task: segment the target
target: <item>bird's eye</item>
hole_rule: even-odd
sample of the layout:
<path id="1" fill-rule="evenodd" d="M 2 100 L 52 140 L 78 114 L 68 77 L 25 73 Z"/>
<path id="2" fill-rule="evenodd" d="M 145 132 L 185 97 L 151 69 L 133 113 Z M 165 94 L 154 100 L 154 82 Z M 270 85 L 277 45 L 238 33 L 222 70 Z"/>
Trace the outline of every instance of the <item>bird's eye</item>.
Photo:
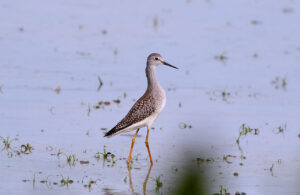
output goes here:
<path id="1" fill-rule="evenodd" d="M 157 56 L 155 59 L 156 60 L 158 60 Z"/>

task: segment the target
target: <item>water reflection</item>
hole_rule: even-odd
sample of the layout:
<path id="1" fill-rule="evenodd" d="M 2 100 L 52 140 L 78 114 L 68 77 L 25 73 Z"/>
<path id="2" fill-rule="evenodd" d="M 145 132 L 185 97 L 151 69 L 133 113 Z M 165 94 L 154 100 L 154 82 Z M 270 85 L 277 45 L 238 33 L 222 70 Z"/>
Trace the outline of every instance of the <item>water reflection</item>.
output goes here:
<path id="1" fill-rule="evenodd" d="M 151 166 L 149 168 L 143 184 L 143 194 L 146 195 L 146 191 L 147 185 L 149 178 L 153 165 L 149 165 Z M 129 186 L 132 193 L 132 194 L 136 194 L 134 190 L 132 179 L 131 173 L 131 169 L 132 168 L 128 167 L 128 172 L 129 182 Z"/>

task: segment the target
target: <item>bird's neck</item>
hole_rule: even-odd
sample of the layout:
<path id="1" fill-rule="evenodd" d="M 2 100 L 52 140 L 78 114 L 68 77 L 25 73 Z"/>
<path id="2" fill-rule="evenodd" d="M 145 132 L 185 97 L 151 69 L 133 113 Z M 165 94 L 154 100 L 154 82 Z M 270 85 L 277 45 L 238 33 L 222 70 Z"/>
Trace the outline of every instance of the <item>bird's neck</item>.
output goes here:
<path id="1" fill-rule="evenodd" d="M 147 64 L 146 69 L 146 76 L 147 78 L 148 86 L 147 90 L 152 90 L 158 88 L 160 88 L 160 86 L 157 80 L 156 75 L 156 68 L 155 66 L 151 66 Z"/>

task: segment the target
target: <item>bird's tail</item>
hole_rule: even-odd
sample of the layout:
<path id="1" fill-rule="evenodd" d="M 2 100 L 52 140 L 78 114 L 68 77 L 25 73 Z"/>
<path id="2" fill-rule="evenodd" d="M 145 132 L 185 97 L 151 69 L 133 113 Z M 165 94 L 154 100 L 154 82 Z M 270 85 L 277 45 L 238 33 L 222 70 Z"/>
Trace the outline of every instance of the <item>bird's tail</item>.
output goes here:
<path id="1" fill-rule="evenodd" d="M 104 137 L 109 137 L 107 138 L 111 137 L 117 133 L 117 130 L 115 126 L 114 128 L 109 131 L 105 133 Z"/>

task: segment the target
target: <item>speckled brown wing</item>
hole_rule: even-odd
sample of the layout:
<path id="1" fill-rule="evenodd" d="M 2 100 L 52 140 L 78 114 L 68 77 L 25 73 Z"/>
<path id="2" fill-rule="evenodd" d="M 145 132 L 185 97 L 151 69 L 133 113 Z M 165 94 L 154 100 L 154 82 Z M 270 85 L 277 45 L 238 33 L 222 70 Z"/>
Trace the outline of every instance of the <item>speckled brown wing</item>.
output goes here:
<path id="1" fill-rule="evenodd" d="M 134 124 L 143 120 L 148 117 L 155 112 L 155 101 L 154 97 L 148 94 L 146 94 L 140 98 L 133 106 L 128 113 L 115 127 L 105 134 L 105 137 L 110 136 L 111 136 L 119 131 L 120 131 Z"/>

